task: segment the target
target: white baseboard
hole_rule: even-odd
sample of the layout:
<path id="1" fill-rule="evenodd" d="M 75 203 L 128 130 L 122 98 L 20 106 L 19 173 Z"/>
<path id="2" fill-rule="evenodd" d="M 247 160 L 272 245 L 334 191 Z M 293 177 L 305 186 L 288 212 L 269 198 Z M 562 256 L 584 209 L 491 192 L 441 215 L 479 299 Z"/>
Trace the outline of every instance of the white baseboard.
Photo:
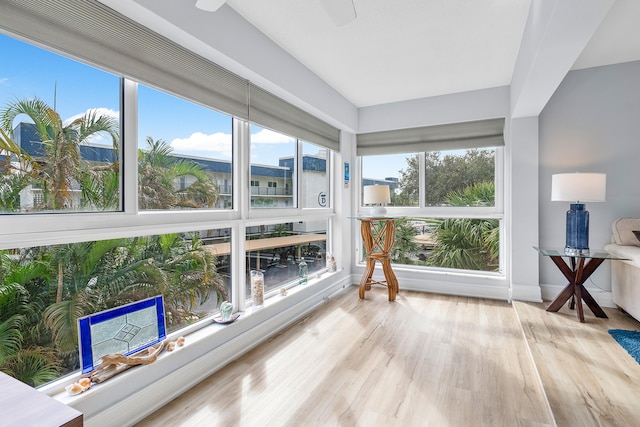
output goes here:
<path id="1" fill-rule="evenodd" d="M 524 301 L 531 302 L 542 302 L 544 298 L 542 294 L 541 287 L 536 285 L 512 284 L 510 300 Z"/>

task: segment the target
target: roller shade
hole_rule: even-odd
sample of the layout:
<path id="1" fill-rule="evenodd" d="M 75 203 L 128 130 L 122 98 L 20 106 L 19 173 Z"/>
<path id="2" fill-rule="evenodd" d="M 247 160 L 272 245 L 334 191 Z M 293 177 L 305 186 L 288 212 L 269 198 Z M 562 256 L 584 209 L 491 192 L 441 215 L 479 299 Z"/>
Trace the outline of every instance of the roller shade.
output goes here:
<path id="1" fill-rule="evenodd" d="M 249 120 L 254 123 L 327 148 L 339 152 L 339 143 L 340 131 L 336 128 L 280 98 L 257 86 L 250 84 L 250 97 Z"/>
<path id="2" fill-rule="evenodd" d="M 248 119 L 248 81 L 138 24 L 96 1 L 78 0 L 1 0 L 0 5 L 0 27 L 21 36 L 137 81 L 174 93 L 242 119 Z"/>
<path id="3" fill-rule="evenodd" d="M 504 142 L 503 130 L 504 126 L 504 118 L 485 120 L 403 129 L 357 134 L 357 155 L 374 155 L 448 150 L 503 146 Z"/>

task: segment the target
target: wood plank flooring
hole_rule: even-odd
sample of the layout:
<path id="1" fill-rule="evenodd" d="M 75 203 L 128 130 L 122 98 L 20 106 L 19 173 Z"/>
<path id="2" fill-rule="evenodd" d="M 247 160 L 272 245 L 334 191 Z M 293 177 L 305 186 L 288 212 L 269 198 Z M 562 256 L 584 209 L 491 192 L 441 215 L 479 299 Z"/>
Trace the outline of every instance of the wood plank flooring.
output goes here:
<path id="1" fill-rule="evenodd" d="M 608 329 L 619 329 L 640 330 L 640 323 L 621 311 L 605 308 L 608 319 L 597 318 L 585 308 L 585 323 L 579 323 L 574 312 L 565 305 L 558 313 L 545 312 L 546 304 L 514 302 L 514 308 L 521 323 L 550 405 L 558 426 L 640 426 L 640 366 L 608 333 Z"/>
<path id="2" fill-rule="evenodd" d="M 357 287 L 351 287 L 302 320 L 233 362 L 138 424 L 144 426 L 451 426 L 547 426 L 555 425 L 513 307 L 505 302 L 402 291 L 395 302 L 388 302 L 386 288 L 374 287 L 362 301 L 358 298 Z"/>

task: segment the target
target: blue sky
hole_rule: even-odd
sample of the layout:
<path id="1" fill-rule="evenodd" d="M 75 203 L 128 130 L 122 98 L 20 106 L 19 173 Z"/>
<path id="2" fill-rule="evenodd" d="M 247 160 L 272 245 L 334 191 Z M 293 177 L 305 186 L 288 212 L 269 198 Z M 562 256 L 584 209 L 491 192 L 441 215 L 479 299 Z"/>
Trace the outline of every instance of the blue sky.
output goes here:
<path id="1" fill-rule="evenodd" d="M 4 35 L 0 34 L 0 48 L 3 53 L 3 63 L 0 69 L 0 110 L 16 99 L 39 97 L 57 111 L 63 120 L 74 118 L 92 109 L 100 109 L 101 114 L 108 114 L 117 118 L 119 114 L 119 76 L 111 74 L 47 51 Z M 231 143 L 232 123 L 230 117 L 215 111 L 161 92 L 140 84 L 139 89 L 138 145 L 144 149 L 146 136 L 150 136 L 154 139 L 163 139 L 170 143 L 176 153 L 226 160 L 231 160 Z M 254 163 L 277 165 L 279 157 L 294 155 L 293 139 L 253 125 L 251 158 Z M 378 178 L 398 175 L 398 170 L 404 166 L 404 162 L 396 162 L 389 156 L 376 156 L 368 162 L 371 166 L 364 171 L 365 177 Z"/>

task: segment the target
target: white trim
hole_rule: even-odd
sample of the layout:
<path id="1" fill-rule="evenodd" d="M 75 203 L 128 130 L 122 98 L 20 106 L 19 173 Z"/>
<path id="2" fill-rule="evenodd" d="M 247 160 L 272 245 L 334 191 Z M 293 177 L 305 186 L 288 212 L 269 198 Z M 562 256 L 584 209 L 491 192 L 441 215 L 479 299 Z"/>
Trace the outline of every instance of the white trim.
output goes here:
<path id="1" fill-rule="evenodd" d="M 521 284 L 516 284 L 512 283 L 510 291 L 510 300 L 526 301 L 533 302 L 542 302 L 541 290 L 540 286 Z"/>

